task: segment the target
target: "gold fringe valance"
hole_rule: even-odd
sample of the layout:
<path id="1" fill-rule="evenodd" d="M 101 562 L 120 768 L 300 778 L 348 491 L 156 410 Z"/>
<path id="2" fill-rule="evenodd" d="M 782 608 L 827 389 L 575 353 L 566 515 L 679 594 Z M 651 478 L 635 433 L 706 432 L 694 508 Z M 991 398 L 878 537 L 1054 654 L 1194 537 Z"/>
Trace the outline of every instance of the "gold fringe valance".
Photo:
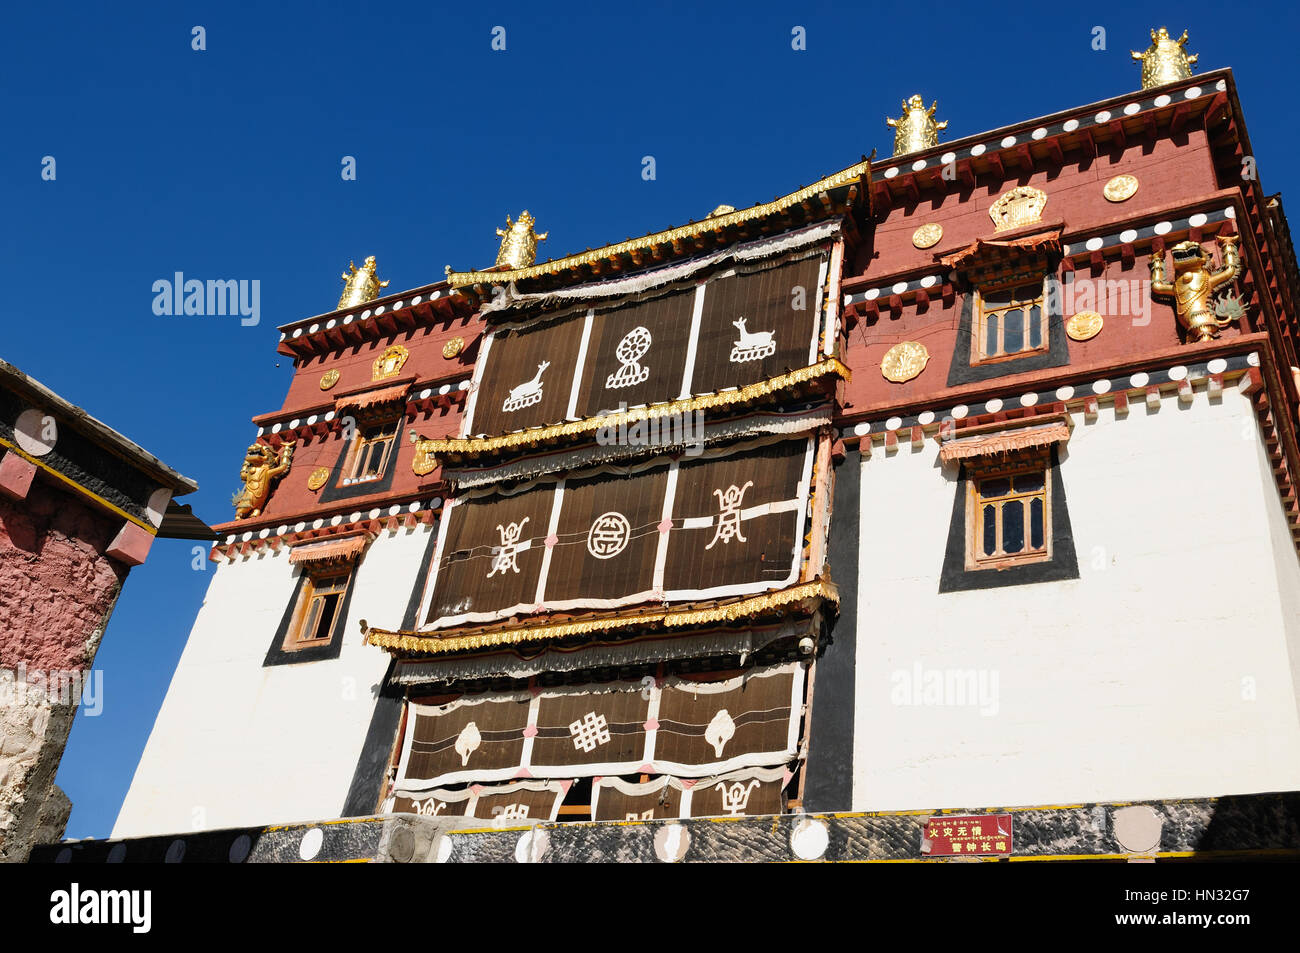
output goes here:
<path id="1" fill-rule="evenodd" d="M 665 610 L 552 624 L 545 624 L 458 635 L 431 636 L 409 631 L 391 631 L 365 627 L 366 643 L 394 652 L 412 652 L 438 654 L 531 642 L 553 641 L 568 637 L 637 626 L 657 626 L 666 629 L 732 621 L 757 616 L 775 609 L 812 599 L 838 604 L 838 593 L 831 581 L 818 579 L 782 590 L 702 609 Z"/>
<path id="2" fill-rule="evenodd" d="M 429 458 L 436 454 L 469 456 L 522 447 L 532 447 L 557 438 L 583 436 L 607 428 L 617 428 L 625 424 L 745 403 L 829 375 L 837 376 L 846 381 L 851 379 L 851 370 L 836 358 L 828 358 L 820 362 L 765 381 L 758 382 L 739 388 L 596 417 L 493 437 L 422 439 L 416 442 L 416 460 Z"/>

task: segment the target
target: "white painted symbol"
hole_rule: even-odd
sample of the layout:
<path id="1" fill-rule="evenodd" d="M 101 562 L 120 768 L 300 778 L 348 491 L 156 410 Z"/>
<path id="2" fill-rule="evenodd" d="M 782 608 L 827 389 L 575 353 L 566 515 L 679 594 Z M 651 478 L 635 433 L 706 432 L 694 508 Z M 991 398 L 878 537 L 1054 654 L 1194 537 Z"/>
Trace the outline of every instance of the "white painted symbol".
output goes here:
<path id="1" fill-rule="evenodd" d="M 492 808 L 493 820 L 493 826 L 502 827 L 514 820 L 526 820 L 529 816 L 529 809 L 527 805 L 515 803 L 503 807 L 499 806 Z"/>
<path id="2" fill-rule="evenodd" d="M 472 753 L 480 747 L 482 740 L 481 735 L 475 722 L 469 721 L 459 734 L 453 748 L 462 757 L 462 766 L 466 766 Z"/>
<path id="3" fill-rule="evenodd" d="M 722 791 L 722 808 L 729 814 L 735 816 L 745 811 L 749 797 L 753 789 L 761 783 L 757 780 L 752 780 L 747 788 L 742 781 L 737 781 L 728 787 L 723 781 L 715 785 L 715 790 Z"/>
<path id="4" fill-rule="evenodd" d="M 736 726 L 734 721 L 726 709 L 721 709 L 715 715 L 707 727 L 705 733 L 705 740 L 714 748 L 715 756 L 720 757 L 726 744 L 735 734 Z"/>
<path id="5" fill-rule="evenodd" d="M 725 492 L 715 489 L 714 493 L 718 498 L 720 509 L 714 537 L 705 549 L 711 549 L 720 540 L 726 545 L 733 536 L 744 542 L 748 540 L 741 532 L 741 514 L 740 509 L 745 491 L 754 484 L 748 480 L 743 487 L 729 486 Z"/>
<path id="6" fill-rule="evenodd" d="M 579 749 L 589 753 L 597 747 L 610 741 L 610 734 L 605 716 L 590 711 L 582 718 L 571 723 L 569 727 L 575 749 Z"/>
<path id="7" fill-rule="evenodd" d="M 773 336 L 775 331 L 747 332 L 746 327 L 746 318 L 742 317 L 731 323 L 739 330 L 739 338 L 734 342 L 729 359 L 731 363 L 743 363 L 761 359 L 775 353 L 776 346 Z"/>
<path id="8" fill-rule="evenodd" d="M 609 559 L 621 553 L 630 541 L 631 528 L 629 522 L 621 513 L 611 511 L 597 517 L 590 528 L 587 543 L 587 548 L 592 556 L 599 559 Z"/>
<path id="9" fill-rule="evenodd" d="M 542 374 L 549 365 L 549 361 L 543 361 L 538 367 L 536 373 L 533 378 L 513 388 L 503 403 L 503 412 L 512 412 L 536 404 L 541 400 L 543 395 Z"/>
<path id="10" fill-rule="evenodd" d="M 616 349 L 616 355 L 622 366 L 615 373 L 608 376 L 606 385 L 607 389 L 623 388 L 644 382 L 649 376 L 649 367 L 643 367 L 638 363 L 650 348 L 652 341 L 651 333 L 644 326 L 638 326 L 627 333 L 621 340 Z"/>
<path id="11" fill-rule="evenodd" d="M 427 816 L 435 816 L 439 814 L 447 807 L 446 803 L 437 800 L 431 797 L 423 801 L 417 800 L 413 800 L 413 806 L 416 814 Z"/>
<path id="12" fill-rule="evenodd" d="M 521 544 L 519 541 L 523 528 L 530 518 L 526 516 L 523 520 L 503 525 L 499 523 L 496 527 L 500 535 L 501 547 L 495 550 L 491 568 L 486 578 L 490 578 L 499 572 L 504 576 L 508 570 L 518 574 L 517 554 L 531 547 L 531 539 Z"/>

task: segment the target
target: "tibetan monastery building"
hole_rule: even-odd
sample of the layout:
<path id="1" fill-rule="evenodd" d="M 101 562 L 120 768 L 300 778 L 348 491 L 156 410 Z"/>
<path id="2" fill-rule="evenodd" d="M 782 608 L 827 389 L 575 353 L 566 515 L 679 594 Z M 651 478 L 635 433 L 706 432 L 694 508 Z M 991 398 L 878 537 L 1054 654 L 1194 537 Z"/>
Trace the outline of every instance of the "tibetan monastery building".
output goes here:
<path id="1" fill-rule="evenodd" d="M 1230 70 L 1192 75 L 1182 44 L 1161 31 L 1143 56 L 1142 90 L 943 144 L 935 106 L 912 96 L 893 126 L 894 156 L 862 161 L 774 201 L 538 265 L 533 217 L 507 223 L 496 265 L 384 297 L 373 258 L 351 275 L 337 310 L 285 325 L 279 348 L 297 368 L 282 406 L 261 416 L 244 464 L 245 491 L 211 555 L 217 569 L 113 833 L 130 850 L 252 855 L 264 825 L 301 824 L 303 858 L 344 850 L 334 817 L 387 832 L 362 854 L 407 859 L 721 859 L 801 857 L 1211 856 L 1233 851 L 1296 851 L 1300 778 L 1300 448 L 1296 447 L 1300 280 L 1280 197 L 1263 189 Z M 728 843 L 701 817 L 736 819 Z"/>

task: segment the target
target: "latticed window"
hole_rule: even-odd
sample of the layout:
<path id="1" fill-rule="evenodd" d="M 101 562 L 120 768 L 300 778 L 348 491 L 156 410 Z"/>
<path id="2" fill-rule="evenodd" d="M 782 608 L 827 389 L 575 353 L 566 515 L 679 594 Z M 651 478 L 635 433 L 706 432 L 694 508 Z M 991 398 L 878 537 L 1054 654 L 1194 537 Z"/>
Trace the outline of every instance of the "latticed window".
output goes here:
<path id="1" fill-rule="evenodd" d="M 967 569 L 994 568 L 1050 559 L 1050 515 L 1051 469 L 1046 457 L 1036 456 L 1032 461 L 1021 460 L 1012 465 L 974 468 L 968 482 L 969 490 Z"/>
<path id="2" fill-rule="evenodd" d="M 977 363 L 1014 357 L 1048 349 L 1048 323 L 1044 305 L 1044 282 L 1013 287 L 981 289 L 979 297 L 978 319 L 972 333 L 978 346 L 972 347 L 973 362 Z"/>
<path id="3" fill-rule="evenodd" d="M 327 642 L 332 638 L 340 622 L 340 610 L 350 578 L 348 574 L 335 575 L 309 575 L 304 582 L 295 618 L 296 624 L 290 630 L 285 646 L 289 650 Z"/>
<path id="4" fill-rule="evenodd" d="M 381 479 L 393 453 L 398 424 L 396 420 L 359 432 L 351 466 L 348 473 L 352 483 Z"/>

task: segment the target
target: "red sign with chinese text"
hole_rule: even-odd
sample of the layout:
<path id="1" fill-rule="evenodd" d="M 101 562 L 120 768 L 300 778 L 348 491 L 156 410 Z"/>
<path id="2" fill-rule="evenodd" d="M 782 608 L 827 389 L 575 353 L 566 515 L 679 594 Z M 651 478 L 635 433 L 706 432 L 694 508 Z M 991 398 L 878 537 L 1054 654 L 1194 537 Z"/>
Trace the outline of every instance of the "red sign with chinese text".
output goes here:
<path id="1" fill-rule="evenodd" d="M 973 816 L 937 816 L 929 818 L 922 831 L 921 853 L 931 856 L 957 856 L 1010 854 L 1013 850 L 1012 837 L 1012 817 L 1006 814 Z"/>

